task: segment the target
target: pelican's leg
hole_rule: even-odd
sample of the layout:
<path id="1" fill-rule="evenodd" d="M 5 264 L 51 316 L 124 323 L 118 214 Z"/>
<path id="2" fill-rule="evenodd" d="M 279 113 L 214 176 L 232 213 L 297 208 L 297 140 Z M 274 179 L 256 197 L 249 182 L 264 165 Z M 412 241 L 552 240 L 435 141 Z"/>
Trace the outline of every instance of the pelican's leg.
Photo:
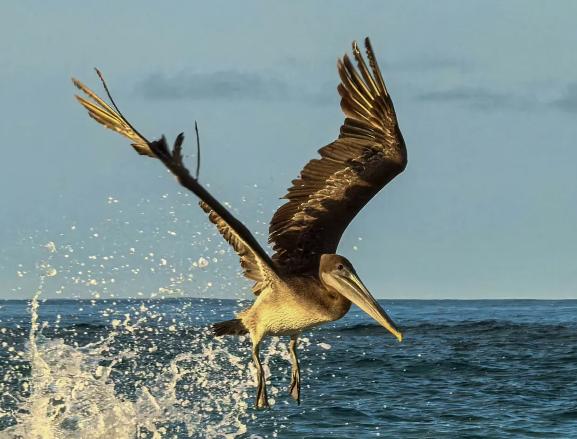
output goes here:
<path id="1" fill-rule="evenodd" d="M 257 370 L 257 391 L 256 404 L 255 404 L 257 408 L 268 408 L 269 406 L 266 389 L 266 379 L 262 365 L 259 356 L 259 350 L 261 339 L 260 339 L 253 342 L 252 357 Z"/>
<path id="2" fill-rule="evenodd" d="M 298 336 L 294 334 L 291 338 L 289 346 L 292 370 L 291 377 L 291 382 L 290 386 L 289 391 L 293 399 L 300 405 L 300 369 L 297 355 L 296 351 L 298 340 Z"/>

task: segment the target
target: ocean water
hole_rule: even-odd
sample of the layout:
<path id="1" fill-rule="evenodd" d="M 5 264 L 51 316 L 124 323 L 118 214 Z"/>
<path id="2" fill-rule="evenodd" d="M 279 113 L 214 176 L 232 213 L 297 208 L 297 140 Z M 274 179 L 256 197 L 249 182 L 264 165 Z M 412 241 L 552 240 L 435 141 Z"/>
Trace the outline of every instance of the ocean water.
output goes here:
<path id="1" fill-rule="evenodd" d="M 250 362 L 250 341 L 245 337 L 212 338 L 206 325 L 229 317 L 249 303 L 227 300 L 182 298 L 166 300 L 66 300 L 0 301 L 0 438 L 179 438 L 183 437 L 310 438 L 450 438 L 577 437 L 577 301 L 381 301 L 383 305 L 404 330 L 405 340 L 400 343 L 356 308 L 341 320 L 303 334 L 299 348 L 302 373 L 302 403 L 299 407 L 287 394 L 290 377 L 286 338 L 269 338 L 262 349 L 272 407 L 267 410 L 254 409 L 254 370 Z"/>

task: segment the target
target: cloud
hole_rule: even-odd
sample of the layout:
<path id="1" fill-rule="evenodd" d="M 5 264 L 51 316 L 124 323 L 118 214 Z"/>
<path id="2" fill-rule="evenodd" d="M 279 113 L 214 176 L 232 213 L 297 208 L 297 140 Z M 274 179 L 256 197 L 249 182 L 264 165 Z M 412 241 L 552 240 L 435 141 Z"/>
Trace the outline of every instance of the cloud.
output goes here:
<path id="1" fill-rule="evenodd" d="M 278 101 L 298 101 L 316 105 L 324 105 L 339 101 L 335 84 L 312 83 L 295 79 L 289 83 L 279 78 L 258 73 L 228 70 L 208 73 L 184 73 L 169 77 L 161 74 L 153 74 L 137 85 L 136 92 L 148 99 L 214 100 L 223 99 L 229 100 Z"/>
<path id="2" fill-rule="evenodd" d="M 136 92 L 148 99 L 187 100 L 213 100 L 224 99 L 228 100 L 302 102 L 314 105 L 335 105 L 340 100 L 334 83 L 292 77 L 290 82 L 279 77 L 253 72 L 245 72 L 229 70 L 204 73 L 183 73 L 172 76 L 153 74 L 138 84 Z M 555 108 L 566 112 L 577 113 L 577 81 L 568 85 L 562 95 L 556 99 L 541 99 L 534 95 L 500 91 L 484 87 L 464 86 L 418 93 L 413 97 L 422 102 L 454 104 L 482 111 L 509 110 L 526 111 L 541 107 Z M 464 64 L 448 59 L 423 59 L 398 63 L 392 63 L 387 67 L 406 71 L 422 69 L 453 68 L 466 68 Z"/>
<path id="3" fill-rule="evenodd" d="M 565 94 L 558 99 L 552 102 L 553 106 L 563 111 L 570 112 L 577 112 L 577 82 L 568 85 L 566 89 Z"/>
<path id="4" fill-rule="evenodd" d="M 532 107 L 535 103 L 534 101 L 522 96 L 510 93 L 499 92 L 479 87 L 458 87 L 452 89 L 440 91 L 434 91 L 420 94 L 416 96 L 417 100 L 428 102 L 440 102 L 461 104 L 479 110 L 506 109 L 525 110 Z"/>
<path id="5" fill-rule="evenodd" d="M 457 87 L 445 90 L 427 92 L 416 95 L 416 99 L 420 101 L 427 102 L 454 103 L 480 110 L 494 110 L 501 109 L 525 111 L 535 109 L 539 107 L 543 109 L 550 108 L 554 108 L 561 111 L 573 113 L 577 113 L 577 82 L 567 84 L 564 92 L 560 96 L 555 99 L 551 99 L 551 94 L 560 95 L 553 90 L 549 89 L 541 90 L 540 95 L 534 94 L 535 87 L 530 88 L 532 91 L 525 94 L 506 93 L 480 87 Z"/>
<path id="6" fill-rule="evenodd" d="M 315 105 L 332 105 L 339 100 L 336 88 L 338 77 L 333 59 L 320 69 L 304 66 L 294 59 L 288 59 L 286 62 L 291 72 L 289 80 L 271 73 L 230 70 L 207 72 L 185 72 L 173 75 L 157 73 L 151 75 L 137 85 L 136 92 L 149 99 L 211 100 L 218 99 L 234 100 L 287 101 L 305 102 Z M 389 70 L 401 72 L 420 72 L 450 69 L 466 70 L 468 66 L 466 62 L 443 57 L 427 55 L 423 57 L 384 62 L 380 63 L 384 72 Z"/>
<path id="7" fill-rule="evenodd" d="M 253 73 L 230 71 L 220 71 L 209 73 L 194 73 L 180 74 L 172 77 L 168 77 L 161 74 L 153 74 L 138 85 L 137 90 L 144 96 L 151 99 L 189 99 L 193 100 L 212 99 L 234 99 L 275 100 L 284 99 L 289 96 L 289 87 L 283 81 Z"/>

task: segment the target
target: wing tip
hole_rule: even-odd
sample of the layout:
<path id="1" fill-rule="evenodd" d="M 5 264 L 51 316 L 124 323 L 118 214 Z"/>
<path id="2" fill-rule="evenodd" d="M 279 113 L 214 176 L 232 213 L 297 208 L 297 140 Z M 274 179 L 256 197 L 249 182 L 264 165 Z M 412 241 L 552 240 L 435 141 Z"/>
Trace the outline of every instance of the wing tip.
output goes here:
<path id="1" fill-rule="evenodd" d="M 352 49 L 354 53 L 359 52 L 359 46 L 356 40 L 353 40 L 352 45 Z"/>
<path id="2" fill-rule="evenodd" d="M 71 80 L 73 84 L 75 87 L 83 92 L 88 95 L 87 89 L 88 89 L 81 81 L 74 77 L 71 77 Z"/>

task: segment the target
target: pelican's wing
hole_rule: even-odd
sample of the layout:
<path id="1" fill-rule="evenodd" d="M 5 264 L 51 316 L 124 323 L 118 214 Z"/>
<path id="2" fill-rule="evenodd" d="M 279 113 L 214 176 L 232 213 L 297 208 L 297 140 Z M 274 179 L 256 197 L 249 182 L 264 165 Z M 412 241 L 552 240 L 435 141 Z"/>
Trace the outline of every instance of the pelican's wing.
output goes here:
<path id="1" fill-rule="evenodd" d="M 341 107 L 346 117 L 338 139 L 319 150 L 321 158 L 312 160 L 306 165 L 285 196 L 288 201 L 277 210 L 270 223 L 269 238 L 274 250 L 273 261 L 288 271 L 316 272 L 320 255 L 324 253 L 335 253 L 342 234 L 353 218 L 374 195 L 405 168 L 407 160 L 405 144 L 399 128 L 392 101 L 385 86 L 368 37 L 365 42 L 369 67 L 365 62 L 356 43 L 353 43 L 353 52 L 357 65 L 356 69 L 346 54 L 338 63 L 338 70 L 341 80 L 338 89 L 341 99 Z"/>
<path id="2" fill-rule="evenodd" d="M 213 210 L 204 201 L 200 201 L 199 205 L 209 216 L 210 221 L 216 226 L 219 232 L 223 237 L 234 249 L 239 256 L 241 265 L 243 269 L 244 276 L 256 282 L 252 288 L 253 292 L 257 295 L 269 284 L 274 274 L 266 263 L 261 259 L 235 230 Z"/>
<path id="3" fill-rule="evenodd" d="M 133 146 L 138 153 L 159 159 L 175 176 L 180 184 L 191 191 L 200 198 L 202 209 L 209 214 L 209 218 L 217 227 L 219 231 L 239 255 L 245 276 L 257 282 L 252 289 L 257 295 L 276 274 L 272 261 L 247 228 L 238 220 L 202 186 L 190 174 L 183 162 L 182 151 L 181 147 L 184 137 L 181 133 L 177 138 L 171 152 L 168 147 L 166 140 L 164 136 L 157 140 L 150 142 L 135 129 L 123 116 L 115 106 L 115 110 L 78 80 L 73 79 L 74 84 L 86 94 L 87 98 L 76 96 L 78 100 L 88 111 L 91 117 L 106 127 L 118 132 L 131 140 Z"/>
<path id="4" fill-rule="evenodd" d="M 87 109 L 90 116 L 98 122 L 106 127 L 123 135 L 132 141 L 132 145 L 139 154 L 155 157 L 148 145 L 149 142 L 137 131 L 133 128 L 127 120 L 81 82 L 73 78 L 72 81 L 77 88 L 84 92 L 87 98 L 76 95 L 76 99 Z"/>

